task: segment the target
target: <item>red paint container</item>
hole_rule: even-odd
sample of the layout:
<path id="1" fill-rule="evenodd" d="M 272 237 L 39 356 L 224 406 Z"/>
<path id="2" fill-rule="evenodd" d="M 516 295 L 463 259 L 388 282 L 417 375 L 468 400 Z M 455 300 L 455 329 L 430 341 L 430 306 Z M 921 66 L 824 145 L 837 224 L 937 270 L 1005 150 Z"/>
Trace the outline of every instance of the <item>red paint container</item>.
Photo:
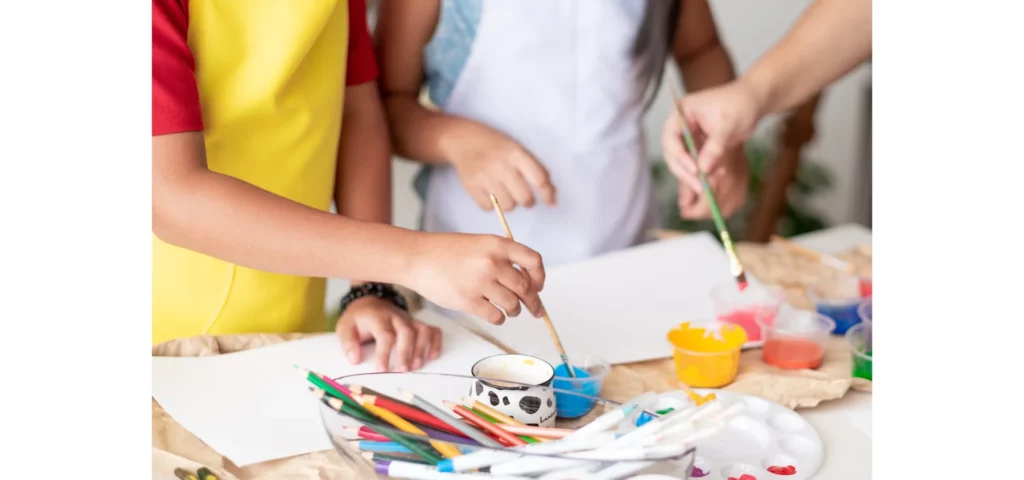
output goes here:
<path id="1" fill-rule="evenodd" d="M 780 307 L 785 302 L 785 294 L 783 290 L 777 287 L 756 285 L 752 284 L 742 292 L 738 290 L 734 282 L 729 282 L 715 286 L 709 293 L 713 303 L 717 320 L 722 322 L 734 324 L 743 328 L 747 335 L 748 345 L 756 345 L 763 341 L 763 330 L 765 325 L 771 325 Z"/>
<path id="2" fill-rule="evenodd" d="M 765 327 L 765 342 L 762 349 L 762 359 L 767 364 L 786 369 L 814 369 L 821 365 L 824 355 L 824 348 L 830 334 L 835 328 L 835 323 L 828 317 L 813 311 L 790 309 L 782 309 L 775 319 L 774 325 Z"/>

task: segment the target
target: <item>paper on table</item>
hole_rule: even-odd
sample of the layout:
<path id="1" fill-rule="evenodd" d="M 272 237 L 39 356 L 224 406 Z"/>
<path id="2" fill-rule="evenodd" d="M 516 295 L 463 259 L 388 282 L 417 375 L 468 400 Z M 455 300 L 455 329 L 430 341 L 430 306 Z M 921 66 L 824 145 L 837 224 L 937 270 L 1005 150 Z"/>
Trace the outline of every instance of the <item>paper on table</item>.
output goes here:
<path id="1" fill-rule="evenodd" d="M 548 274 L 542 299 L 570 359 L 584 353 L 598 356 L 616 365 L 671 356 L 671 349 L 666 339 L 669 330 L 683 321 L 705 322 L 713 320 L 714 310 L 708 293 L 715 284 L 731 281 L 727 258 L 720 244 L 709 233 L 703 232 L 639 246 L 553 269 Z M 498 328 L 476 318 L 471 326 L 519 353 L 535 355 L 557 364 L 559 358 L 542 322 L 526 313 L 517 318 L 511 318 Z"/>
<path id="2" fill-rule="evenodd" d="M 333 377 L 372 372 L 374 368 L 371 345 L 364 348 L 364 363 L 356 366 L 349 365 L 334 334 L 324 335 L 231 354 L 200 357 L 153 357 L 153 397 L 178 423 L 240 467 L 256 463 L 333 448 L 321 423 L 317 402 L 308 391 L 306 382 L 300 378 L 293 366 L 298 365 Z M 415 314 L 420 320 L 440 327 L 444 333 L 442 353 L 438 359 L 427 363 L 421 371 L 468 374 L 473 363 L 486 356 L 502 353 L 498 348 L 458 326 L 429 312 Z M 405 383 L 403 387 L 418 392 L 430 390 L 431 384 L 421 381 L 423 385 Z"/>

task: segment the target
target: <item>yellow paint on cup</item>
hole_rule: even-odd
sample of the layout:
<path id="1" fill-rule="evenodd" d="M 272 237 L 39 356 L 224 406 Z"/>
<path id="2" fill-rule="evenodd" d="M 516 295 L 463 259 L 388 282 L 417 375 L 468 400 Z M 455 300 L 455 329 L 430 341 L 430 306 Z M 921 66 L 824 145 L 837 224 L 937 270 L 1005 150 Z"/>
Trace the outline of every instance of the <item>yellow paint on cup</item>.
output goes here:
<path id="1" fill-rule="evenodd" d="M 747 340 L 747 333 L 738 325 L 717 325 L 711 329 L 691 326 L 690 322 L 685 322 L 668 332 L 667 338 L 674 348 L 673 355 L 677 376 L 685 385 L 701 388 L 718 388 L 729 384 L 734 380 L 738 372 L 741 348 Z"/>

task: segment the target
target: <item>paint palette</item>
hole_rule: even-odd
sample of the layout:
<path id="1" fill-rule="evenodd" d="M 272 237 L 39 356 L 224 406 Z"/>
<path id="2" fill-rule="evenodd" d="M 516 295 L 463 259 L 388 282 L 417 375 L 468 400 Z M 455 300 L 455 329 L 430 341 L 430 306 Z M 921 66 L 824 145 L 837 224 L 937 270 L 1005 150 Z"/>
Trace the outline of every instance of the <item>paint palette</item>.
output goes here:
<path id="1" fill-rule="evenodd" d="M 703 396 L 712 393 L 727 404 L 738 401 L 745 402 L 747 407 L 744 413 L 732 419 L 724 431 L 698 444 L 690 479 L 701 478 L 719 480 L 737 479 L 748 480 L 780 480 L 785 479 L 800 480 L 809 478 L 821 468 L 824 457 L 824 446 L 817 432 L 802 416 L 787 408 L 759 397 L 727 391 L 710 389 L 694 389 Z M 660 394 L 656 409 L 674 408 L 679 409 L 693 404 L 683 390 Z"/>

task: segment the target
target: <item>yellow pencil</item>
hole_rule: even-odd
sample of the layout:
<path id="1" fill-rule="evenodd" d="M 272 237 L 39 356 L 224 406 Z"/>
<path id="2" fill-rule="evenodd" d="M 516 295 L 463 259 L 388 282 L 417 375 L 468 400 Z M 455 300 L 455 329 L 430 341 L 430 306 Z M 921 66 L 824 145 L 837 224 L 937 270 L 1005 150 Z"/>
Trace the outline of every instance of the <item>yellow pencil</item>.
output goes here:
<path id="1" fill-rule="evenodd" d="M 525 426 L 525 424 L 506 415 L 493 408 L 478 401 L 467 398 L 463 398 L 463 402 L 467 403 L 472 406 L 472 408 L 479 410 L 503 424 L 521 426 Z"/>
<path id="2" fill-rule="evenodd" d="M 424 431 L 394 413 L 372 404 L 364 401 L 361 396 L 356 395 L 352 396 L 366 409 L 371 413 L 384 420 L 403 432 L 426 437 L 427 435 Z M 461 452 L 452 444 L 435 440 L 430 440 L 431 445 L 447 458 L 452 458 L 461 455 Z"/>

